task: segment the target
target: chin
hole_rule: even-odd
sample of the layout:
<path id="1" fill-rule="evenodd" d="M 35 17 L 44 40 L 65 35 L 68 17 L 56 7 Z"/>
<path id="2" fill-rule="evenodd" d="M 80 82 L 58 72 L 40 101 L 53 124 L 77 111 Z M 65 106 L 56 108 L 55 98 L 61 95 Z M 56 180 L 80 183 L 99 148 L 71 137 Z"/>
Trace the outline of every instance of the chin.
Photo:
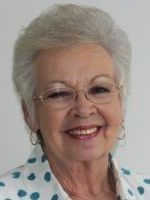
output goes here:
<path id="1" fill-rule="evenodd" d="M 90 162 L 98 160 L 96 161 L 98 161 L 106 155 L 109 155 L 103 151 L 98 150 L 100 149 L 95 149 L 93 150 L 87 151 L 83 151 L 77 154 L 77 152 L 75 152 L 75 153 L 71 155 L 72 159 L 74 159 L 75 161 L 86 162 Z"/>

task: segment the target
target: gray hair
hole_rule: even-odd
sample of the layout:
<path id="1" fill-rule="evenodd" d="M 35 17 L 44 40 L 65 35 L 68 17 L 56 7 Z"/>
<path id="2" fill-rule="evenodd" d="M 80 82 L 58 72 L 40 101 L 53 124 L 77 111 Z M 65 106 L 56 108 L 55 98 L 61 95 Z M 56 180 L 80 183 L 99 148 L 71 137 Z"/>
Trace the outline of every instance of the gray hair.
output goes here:
<path id="1" fill-rule="evenodd" d="M 84 43 L 92 43 L 100 45 L 104 47 L 110 55 L 112 57 L 115 69 L 116 76 L 119 83 L 123 85 L 122 95 L 122 99 L 125 103 L 127 97 L 129 82 L 129 71 L 131 53 L 129 40 L 125 32 L 118 27 L 108 13 L 96 8 L 76 5 L 71 4 L 61 5 L 57 4 L 52 7 L 44 12 L 37 18 L 33 20 L 25 30 L 24 29 L 16 42 L 14 50 L 13 76 L 13 80 L 19 97 L 24 100 L 27 106 L 30 111 L 34 111 L 32 104 L 33 96 L 36 86 L 34 75 L 34 71 L 36 66 L 34 66 L 34 61 L 37 55 L 40 50 L 50 48 L 63 46 L 71 44 Z"/>

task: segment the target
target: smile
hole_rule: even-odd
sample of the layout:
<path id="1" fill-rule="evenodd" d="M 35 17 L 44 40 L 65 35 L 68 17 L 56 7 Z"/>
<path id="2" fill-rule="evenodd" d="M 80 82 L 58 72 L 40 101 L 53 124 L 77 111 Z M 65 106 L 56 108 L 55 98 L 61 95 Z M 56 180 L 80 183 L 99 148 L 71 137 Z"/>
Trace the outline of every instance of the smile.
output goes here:
<path id="1" fill-rule="evenodd" d="M 96 136 L 101 133 L 102 134 L 104 130 L 104 127 L 106 126 L 96 126 L 89 128 L 85 128 L 81 127 L 75 128 L 71 130 L 66 131 L 67 134 L 72 137 L 72 138 L 81 140 L 90 139 Z"/>
<path id="2" fill-rule="evenodd" d="M 98 131 L 99 128 L 97 127 L 93 128 L 91 128 L 83 130 L 77 129 L 79 130 L 73 130 L 68 132 L 69 134 L 74 135 L 89 135 L 94 133 Z"/>

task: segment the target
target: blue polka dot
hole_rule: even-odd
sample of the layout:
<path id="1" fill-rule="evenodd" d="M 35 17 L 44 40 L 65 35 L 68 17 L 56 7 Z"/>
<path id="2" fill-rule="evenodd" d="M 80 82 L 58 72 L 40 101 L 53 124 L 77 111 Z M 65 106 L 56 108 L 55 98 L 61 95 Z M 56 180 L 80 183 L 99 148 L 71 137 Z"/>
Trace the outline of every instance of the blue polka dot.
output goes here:
<path id="1" fill-rule="evenodd" d="M 36 158 L 30 158 L 30 160 L 29 158 L 27 162 L 30 163 L 35 163 L 36 162 Z"/>
<path id="2" fill-rule="evenodd" d="M 36 177 L 34 173 L 31 173 L 27 178 L 30 180 L 35 180 Z"/>
<path id="3" fill-rule="evenodd" d="M 51 176 L 50 172 L 46 172 L 44 176 L 45 181 L 49 182 L 51 180 Z"/>
<path id="4" fill-rule="evenodd" d="M 144 179 L 143 181 L 145 182 L 143 183 L 150 184 L 150 179 Z"/>
<path id="5" fill-rule="evenodd" d="M 121 169 L 123 173 L 123 174 L 128 175 L 132 174 L 131 173 L 130 171 L 123 168 L 121 168 Z"/>
<path id="6" fill-rule="evenodd" d="M 137 189 L 140 195 L 143 195 L 144 193 L 144 188 L 141 186 L 140 185 Z"/>
<path id="7" fill-rule="evenodd" d="M 18 192 L 18 196 L 21 197 L 23 197 L 27 195 L 27 192 L 24 190 L 20 189 Z"/>
<path id="8" fill-rule="evenodd" d="M 13 172 L 12 175 L 12 177 L 17 179 L 18 178 L 19 178 L 21 173 L 19 172 Z"/>
<path id="9" fill-rule="evenodd" d="M 0 187 L 4 187 L 5 185 L 5 183 L 1 181 L 0 182 Z"/>
<path id="10" fill-rule="evenodd" d="M 35 192 L 31 194 L 30 197 L 31 200 L 35 200 L 39 199 L 40 195 L 38 192 Z"/>
<path id="11" fill-rule="evenodd" d="M 133 192 L 129 189 L 128 188 L 128 193 L 132 196 L 133 196 Z"/>
<path id="12" fill-rule="evenodd" d="M 56 194 L 54 194 L 51 199 L 52 200 L 58 200 L 58 195 Z"/>
<path id="13" fill-rule="evenodd" d="M 44 153 L 41 158 L 41 161 L 44 162 L 47 160 L 47 157 Z"/>

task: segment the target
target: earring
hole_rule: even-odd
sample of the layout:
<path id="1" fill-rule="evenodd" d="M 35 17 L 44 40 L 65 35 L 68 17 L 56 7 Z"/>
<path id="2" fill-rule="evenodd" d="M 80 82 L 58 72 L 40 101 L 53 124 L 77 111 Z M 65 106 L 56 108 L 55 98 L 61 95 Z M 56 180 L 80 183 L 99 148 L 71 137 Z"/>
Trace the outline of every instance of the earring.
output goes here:
<path id="1" fill-rule="evenodd" d="M 35 145 L 39 143 L 39 140 L 36 133 L 34 133 L 31 129 L 30 136 L 30 141 L 32 145 Z"/>
<path id="2" fill-rule="evenodd" d="M 116 138 L 119 140 L 123 140 L 124 139 L 126 134 L 125 133 L 125 127 L 123 123 L 122 125 L 122 129 L 123 135 L 119 137 Z"/>

